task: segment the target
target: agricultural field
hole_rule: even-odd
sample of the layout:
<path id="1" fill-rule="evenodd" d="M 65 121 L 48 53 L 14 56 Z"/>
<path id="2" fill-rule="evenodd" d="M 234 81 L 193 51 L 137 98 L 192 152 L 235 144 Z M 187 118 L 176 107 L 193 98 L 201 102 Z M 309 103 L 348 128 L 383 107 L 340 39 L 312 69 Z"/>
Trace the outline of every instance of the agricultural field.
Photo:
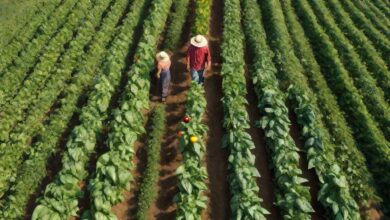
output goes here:
<path id="1" fill-rule="evenodd" d="M 390 219 L 390 2 L 386 0 L 121 0 L 0 0 L 0 219 L 65 220 L 113 220 L 137 219 L 220 220 L 305 219 L 368 220 Z M 211 54 L 212 65 L 203 85 L 192 80 L 186 68 L 186 57 L 191 38 L 199 34 L 206 36 Z M 158 85 L 155 75 L 156 53 L 163 50 L 170 54 L 172 78 L 166 102 L 159 102 Z"/>

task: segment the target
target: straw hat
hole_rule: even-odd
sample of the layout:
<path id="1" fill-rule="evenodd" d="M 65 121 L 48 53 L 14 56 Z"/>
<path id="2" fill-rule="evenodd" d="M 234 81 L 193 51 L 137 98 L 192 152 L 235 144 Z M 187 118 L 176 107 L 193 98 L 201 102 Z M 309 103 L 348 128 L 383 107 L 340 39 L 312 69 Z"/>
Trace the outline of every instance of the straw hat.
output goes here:
<path id="1" fill-rule="evenodd" d="M 191 44 L 196 47 L 204 47 L 208 45 L 208 43 L 207 39 L 203 36 L 202 35 L 198 35 L 196 36 L 191 38 Z"/>
<path id="2" fill-rule="evenodd" d="M 162 51 L 158 53 L 157 52 L 156 59 L 156 60 L 160 62 L 161 61 L 168 61 L 170 59 L 168 54 L 166 52 Z"/>

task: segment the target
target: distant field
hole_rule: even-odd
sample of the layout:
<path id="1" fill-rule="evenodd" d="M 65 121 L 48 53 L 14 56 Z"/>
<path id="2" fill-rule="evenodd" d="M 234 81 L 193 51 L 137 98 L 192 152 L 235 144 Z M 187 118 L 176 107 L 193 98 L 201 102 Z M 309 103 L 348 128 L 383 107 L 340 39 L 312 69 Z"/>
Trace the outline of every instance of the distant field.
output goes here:
<path id="1" fill-rule="evenodd" d="M 18 31 L 35 12 L 35 6 L 47 0 L 19 0 L 15 1 L 11 0 L 0 0 L 0 47 L 7 43 L 12 36 Z"/>
<path id="2" fill-rule="evenodd" d="M 129 219 L 146 220 L 231 220 L 390 220 L 390 0 L 0 0 L 0 220 L 125 220 Z M 192 43 L 191 50 L 208 44 L 208 65 L 204 65 L 204 84 L 196 79 L 194 63 L 187 63 L 187 51 Z M 170 71 L 163 70 L 160 81 L 155 71 L 160 51 L 166 51 L 172 61 Z M 168 96 L 162 97 L 161 82 L 170 78 Z"/>

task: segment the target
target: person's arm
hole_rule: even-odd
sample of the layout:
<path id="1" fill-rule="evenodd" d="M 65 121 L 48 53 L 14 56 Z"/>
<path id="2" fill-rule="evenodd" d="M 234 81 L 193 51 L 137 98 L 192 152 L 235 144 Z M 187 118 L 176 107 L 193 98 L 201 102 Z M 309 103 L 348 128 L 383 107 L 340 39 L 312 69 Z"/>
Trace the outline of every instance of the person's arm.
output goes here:
<path id="1" fill-rule="evenodd" d="M 160 77 L 160 76 L 162 69 L 160 64 L 158 62 L 157 67 L 157 69 L 156 76 L 158 80 Z"/>
<path id="2" fill-rule="evenodd" d="M 186 68 L 189 73 L 190 69 L 190 46 L 187 51 L 186 62 Z"/>
<path id="3" fill-rule="evenodd" d="M 206 70 L 209 71 L 211 70 L 212 63 L 211 58 L 211 56 L 209 48 L 207 48 L 207 52 L 206 57 L 207 55 L 206 61 L 207 59 L 206 64 Z"/>

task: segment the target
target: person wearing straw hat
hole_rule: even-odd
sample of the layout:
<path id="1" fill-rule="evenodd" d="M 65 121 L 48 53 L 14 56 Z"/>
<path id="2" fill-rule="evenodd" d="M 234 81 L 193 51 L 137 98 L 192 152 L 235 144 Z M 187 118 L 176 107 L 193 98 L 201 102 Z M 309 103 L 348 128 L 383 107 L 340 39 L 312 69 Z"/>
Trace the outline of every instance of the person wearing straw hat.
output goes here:
<path id="1" fill-rule="evenodd" d="M 190 71 L 192 80 L 202 84 L 204 83 L 204 78 L 211 67 L 211 57 L 208 45 L 208 41 L 205 37 L 201 35 L 196 35 L 198 36 L 192 37 L 190 42 L 191 44 L 187 52 L 187 71 Z"/>
<path id="2" fill-rule="evenodd" d="M 171 63 L 170 57 L 169 56 L 166 52 L 162 51 L 156 55 L 157 65 L 156 70 L 157 68 L 156 78 L 157 76 L 159 86 L 161 90 L 161 101 L 164 103 L 168 95 L 169 88 L 171 77 L 170 69 Z"/>

